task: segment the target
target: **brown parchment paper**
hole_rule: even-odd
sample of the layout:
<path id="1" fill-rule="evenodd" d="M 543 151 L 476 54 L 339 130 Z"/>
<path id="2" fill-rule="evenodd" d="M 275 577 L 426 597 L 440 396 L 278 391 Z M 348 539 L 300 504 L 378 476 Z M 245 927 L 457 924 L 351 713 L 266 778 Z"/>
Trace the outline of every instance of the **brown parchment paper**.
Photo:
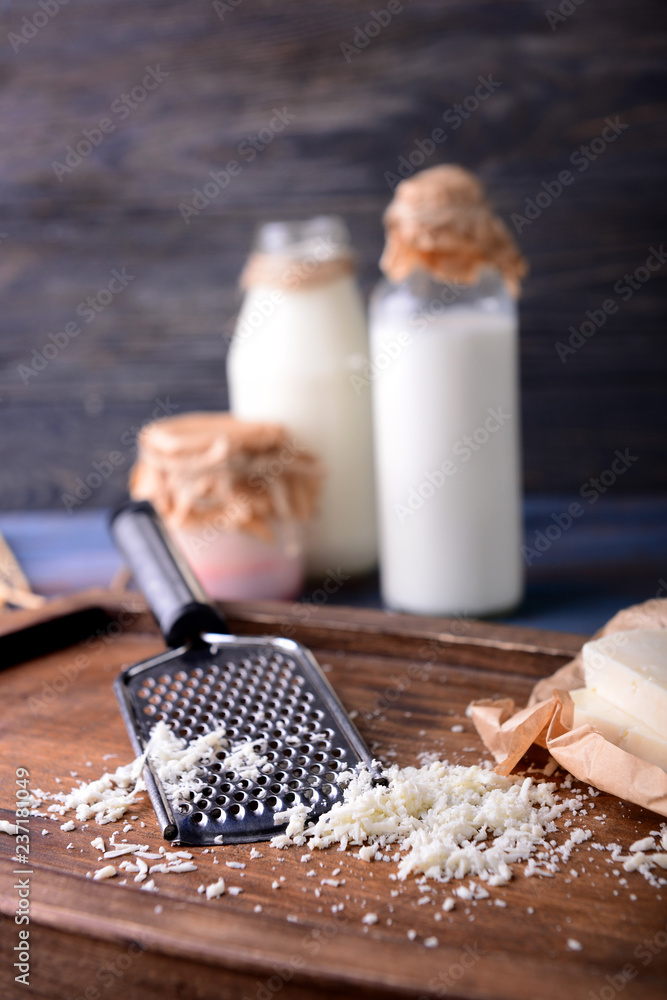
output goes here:
<path id="1" fill-rule="evenodd" d="M 483 741 L 498 763 L 495 769 L 498 773 L 509 774 L 534 742 L 546 748 L 557 762 L 577 779 L 667 817 L 667 772 L 658 766 L 642 760 L 612 744 L 588 724 L 572 730 L 574 707 L 568 691 L 584 686 L 581 652 L 569 663 L 535 685 L 525 708 L 516 712 L 513 699 L 485 699 L 471 703 L 470 714 Z M 667 628 L 667 599 L 656 599 L 625 609 L 615 615 L 593 638 L 641 628 Z"/>

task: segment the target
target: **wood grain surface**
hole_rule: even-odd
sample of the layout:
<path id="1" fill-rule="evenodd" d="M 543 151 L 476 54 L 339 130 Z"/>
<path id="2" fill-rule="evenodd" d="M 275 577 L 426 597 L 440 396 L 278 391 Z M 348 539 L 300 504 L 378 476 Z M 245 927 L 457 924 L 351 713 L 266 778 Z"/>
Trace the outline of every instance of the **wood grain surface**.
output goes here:
<path id="1" fill-rule="evenodd" d="M 108 837 L 115 825 L 62 831 L 52 819 L 30 818 L 31 984 L 29 990 L 13 982 L 11 969 L 17 900 L 11 838 L 0 835 L 0 990 L 10 1000 L 21 997 L 148 1000 L 167 996 L 190 1000 L 257 998 L 427 997 L 450 996 L 491 1000 L 591 1000 L 632 968 L 635 974 L 623 984 L 623 996 L 648 1000 L 663 996 L 667 973 L 665 897 L 634 872 L 622 883 L 611 871 L 606 852 L 580 851 L 552 880 L 520 877 L 475 904 L 460 900 L 452 913 L 440 910 L 448 889 L 432 882 L 431 902 L 419 903 L 424 894 L 413 878 L 398 883 L 394 864 L 364 864 L 350 851 L 323 850 L 302 863 L 303 849 L 275 850 L 265 843 L 257 846 L 262 857 L 251 859 L 249 845 L 194 850 L 197 872 L 155 876 L 159 893 L 142 892 L 137 885 L 90 881 L 85 874 L 102 865 L 89 842 L 98 834 Z M 306 622 L 284 605 L 226 606 L 235 630 L 262 634 L 286 631 L 309 643 L 374 754 L 402 765 L 417 764 L 422 752 L 435 752 L 453 762 L 472 764 L 487 756 L 464 711 L 471 698 L 500 694 L 525 699 L 537 675 L 550 673 L 580 647 L 583 637 L 540 633 L 476 623 L 462 636 L 455 622 L 351 611 L 312 608 Z M 12 820 L 15 768 L 28 768 L 31 788 L 69 789 L 76 775 L 89 780 L 131 758 L 130 745 L 110 685 L 120 669 L 163 648 L 139 599 L 119 602 L 100 593 L 62 604 L 61 611 L 105 603 L 112 625 L 74 647 L 0 672 L 1 736 L 0 818 Z M 657 826 L 657 816 L 600 793 L 584 821 L 602 841 L 628 844 Z M 148 800 L 135 809 L 127 839 L 157 848 L 162 841 Z M 221 876 L 244 892 L 206 902 L 196 888 Z M 365 913 L 376 912 L 379 921 L 370 927 L 360 922 Z M 419 679 L 407 671 L 412 662 L 423 667 Z M 435 934 L 439 947 L 426 948 L 423 941 Z M 581 951 L 568 949 L 568 938 L 581 942 Z M 244 870 L 226 867 L 229 860 L 245 863 Z M 345 881 L 338 887 L 321 882 L 329 877 Z"/>
<path id="2" fill-rule="evenodd" d="M 575 178 L 517 237 L 532 266 L 522 305 L 523 415 L 527 489 L 573 491 L 608 468 L 617 447 L 640 457 L 614 487 L 627 492 L 667 487 L 665 407 L 664 265 L 629 293 L 614 293 L 614 284 L 640 267 L 665 234 L 661 164 L 664 154 L 665 5 L 658 0 L 586 0 L 561 22 L 550 23 L 543 0 L 410 1 L 364 46 L 362 34 L 373 7 L 365 1 L 250 0 L 221 4 L 72 0 L 48 18 L 33 0 L 1 4 L 0 285 L 3 300 L 0 347 L 0 416 L 3 432 L 0 504 L 4 509 L 54 506 L 113 452 L 121 458 L 85 504 L 113 503 L 126 483 L 137 428 L 156 414 L 225 406 L 224 351 L 239 303 L 236 283 L 257 224 L 264 219 L 338 212 L 350 223 L 366 292 L 376 280 L 382 240 L 381 214 L 391 194 L 386 176 L 443 125 L 444 115 L 475 92 L 480 76 L 500 84 L 468 117 L 444 121 L 447 137 L 424 162 L 460 162 L 479 172 L 507 222 L 568 168 Z M 178 209 L 234 157 L 244 169 L 187 224 Z M 555 349 L 610 297 L 619 310 L 563 364 Z M 107 287 L 114 269 L 128 274 L 127 285 L 87 323 L 76 309 Z M 53 168 L 105 118 L 114 126 L 72 169 Z M 268 126 L 278 108 L 291 118 L 251 159 L 238 149 Z M 591 159 L 578 152 L 617 117 L 627 127 Z M 148 68 L 164 76 L 153 90 L 140 89 Z M 58 348 L 58 334 L 75 321 L 81 331 Z M 348 62 L 342 48 L 361 39 Z"/>

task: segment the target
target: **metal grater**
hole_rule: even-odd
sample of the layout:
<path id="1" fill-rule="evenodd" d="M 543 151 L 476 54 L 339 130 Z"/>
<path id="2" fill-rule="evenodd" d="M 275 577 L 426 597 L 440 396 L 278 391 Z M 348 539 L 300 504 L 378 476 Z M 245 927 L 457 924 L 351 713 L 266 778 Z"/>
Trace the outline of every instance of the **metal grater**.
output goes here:
<path id="1" fill-rule="evenodd" d="M 310 807 L 314 819 L 343 797 L 337 775 L 361 762 L 371 765 L 371 756 L 312 654 L 299 643 L 280 638 L 236 638 L 225 633 L 225 623 L 209 602 L 166 533 L 151 504 L 130 502 L 121 507 L 112 520 L 112 531 L 152 609 L 168 644 L 178 648 L 125 670 L 114 684 L 123 715 L 137 754 L 143 752 L 155 722 L 164 721 L 176 735 L 189 740 L 223 726 L 231 745 L 250 742 L 267 761 L 267 767 L 254 780 L 224 768 L 225 753 L 199 772 L 205 786 L 187 801 L 171 804 L 150 766 L 145 773 L 149 792 L 165 839 L 191 845 L 249 842 L 268 839 L 285 828 L 275 823 L 274 815 L 301 803 Z"/>

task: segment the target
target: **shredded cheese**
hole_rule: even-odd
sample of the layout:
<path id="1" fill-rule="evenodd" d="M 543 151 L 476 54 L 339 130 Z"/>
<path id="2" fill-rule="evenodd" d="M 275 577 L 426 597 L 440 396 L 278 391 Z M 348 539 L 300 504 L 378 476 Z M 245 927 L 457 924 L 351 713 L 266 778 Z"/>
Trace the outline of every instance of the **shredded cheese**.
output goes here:
<path id="1" fill-rule="evenodd" d="M 205 890 L 206 898 L 209 899 L 217 898 L 225 893 L 225 884 L 222 877 L 215 882 L 206 886 Z"/>
<path id="2" fill-rule="evenodd" d="M 369 769 L 358 769 L 347 785 L 343 800 L 307 828 L 303 811 L 292 809 L 285 835 L 273 839 L 274 846 L 284 846 L 285 842 L 321 849 L 333 844 L 383 847 L 396 842 L 402 851 L 397 878 L 419 873 L 443 882 L 475 875 L 496 886 L 512 879 L 514 863 L 527 860 L 546 843 L 547 834 L 555 830 L 554 820 L 568 807 L 558 801 L 553 783 L 534 783 L 530 777 L 503 777 L 480 766 L 453 766 L 437 761 L 420 768 L 391 766 L 382 773 L 386 785 L 375 781 Z M 376 853 L 362 848 L 364 861 L 376 859 Z M 469 898 L 484 898 L 466 889 Z"/>
<path id="3" fill-rule="evenodd" d="M 41 796 L 55 801 L 47 810 L 62 815 L 74 809 L 76 818 L 82 822 L 93 818 L 99 825 L 117 821 L 138 801 L 137 795 L 146 788 L 140 775 L 145 761 L 143 755 L 129 764 L 119 767 L 114 773 L 106 773 L 100 778 L 88 783 L 82 783 L 68 794 L 39 792 Z"/>
<path id="4" fill-rule="evenodd" d="M 189 743 L 176 735 L 162 720 L 152 730 L 146 752 L 158 779 L 162 785 L 169 800 L 174 804 L 186 801 L 205 784 L 199 773 L 201 769 L 219 759 L 223 770 L 232 771 L 249 780 L 255 780 L 269 764 L 268 759 L 260 754 L 264 744 L 260 741 L 249 741 L 231 746 L 222 728 L 203 734 Z"/>
<path id="5" fill-rule="evenodd" d="M 116 870 L 113 865 L 108 865 L 95 871 L 93 878 L 95 880 L 103 880 L 114 877 L 116 874 Z"/>

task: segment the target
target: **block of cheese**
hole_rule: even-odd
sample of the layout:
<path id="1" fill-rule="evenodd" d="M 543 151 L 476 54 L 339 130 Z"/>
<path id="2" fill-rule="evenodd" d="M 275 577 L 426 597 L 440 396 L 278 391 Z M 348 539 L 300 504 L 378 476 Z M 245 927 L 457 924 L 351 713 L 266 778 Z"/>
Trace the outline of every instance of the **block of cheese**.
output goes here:
<path id="1" fill-rule="evenodd" d="M 594 691 L 587 688 L 581 688 L 569 692 L 575 706 L 573 728 L 588 723 L 611 743 L 642 759 L 659 766 L 667 771 L 667 732 L 659 733 L 649 727 L 645 723 L 614 705 Z"/>
<path id="2" fill-rule="evenodd" d="M 582 652 L 586 688 L 596 693 L 618 708 L 628 713 L 656 732 L 667 736 L 667 630 L 638 629 L 633 631 L 615 633 L 584 644 Z"/>

